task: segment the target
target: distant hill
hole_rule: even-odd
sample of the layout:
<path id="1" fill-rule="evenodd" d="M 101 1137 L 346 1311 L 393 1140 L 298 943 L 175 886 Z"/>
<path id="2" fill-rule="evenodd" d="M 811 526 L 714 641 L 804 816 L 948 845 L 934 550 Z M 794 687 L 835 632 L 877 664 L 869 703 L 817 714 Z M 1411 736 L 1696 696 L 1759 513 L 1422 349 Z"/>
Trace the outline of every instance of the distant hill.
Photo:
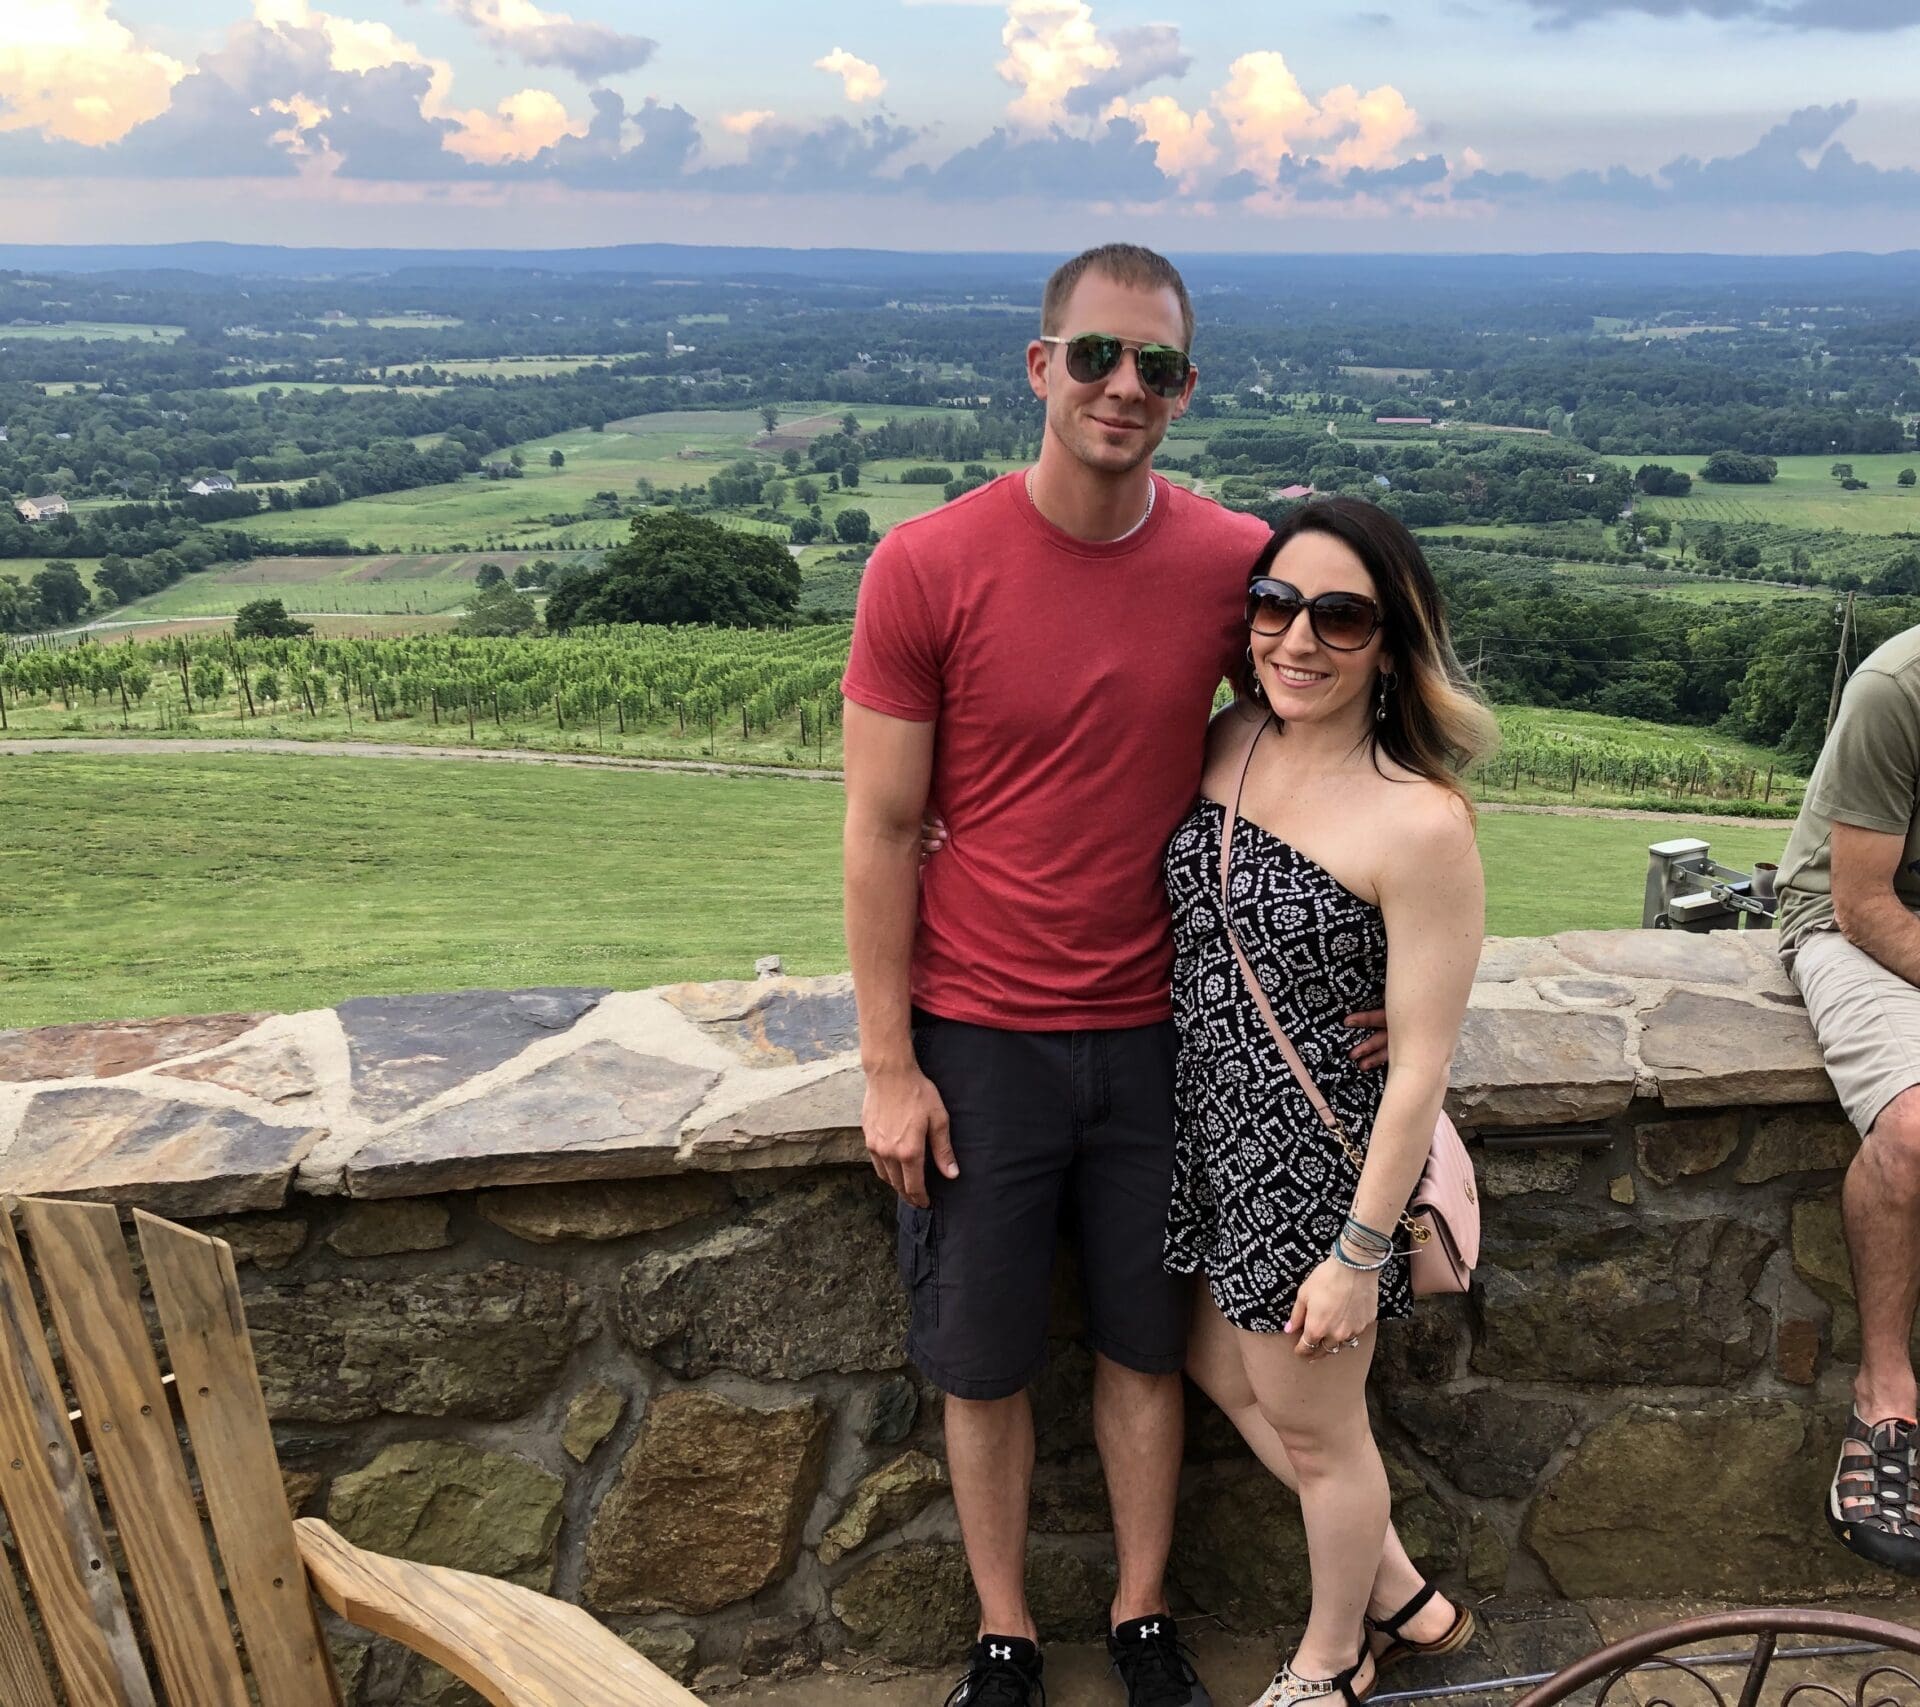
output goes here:
<path id="1" fill-rule="evenodd" d="M 804 249 L 643 244 L 549 250 L 495 249 L 438 250 L 317 248 L 206 242 L 147 245 L 119 244 L 75 245 L 0 244 L 0 269 L 73 273 L 193 274 L 221 278 L 256 276 L 310 278 L 436 274 L 502 269 L 700 279 L 806 279 L 878 286 L 928 284 L 1037 285 L 1060 257 L 1057 253 L 938 253 L 849 248 Z M 1270 255 L 1177 253 L 1173 255 L 1197 287 L 1272 286 L 1281 280 L 1304 288 L 1372 292 L 1422 282 L 1440 291 L 1535 291 L 1557 287 L 1636 286 L 1681 282 L 1694 289 L 1780 287 L 1870 292 L 1920 288 L 1920 251 L 1782 257 L 1688 254 L 1399 255 Z"/>

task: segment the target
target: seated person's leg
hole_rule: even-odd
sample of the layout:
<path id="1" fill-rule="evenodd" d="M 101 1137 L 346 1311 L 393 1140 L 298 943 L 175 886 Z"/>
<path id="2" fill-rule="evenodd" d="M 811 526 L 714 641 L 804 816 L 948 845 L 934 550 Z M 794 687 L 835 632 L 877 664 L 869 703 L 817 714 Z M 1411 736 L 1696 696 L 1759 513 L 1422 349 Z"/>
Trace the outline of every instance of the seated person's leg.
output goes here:
<path id="1" fill-rule="evenodd" d="M 1920 1286 L 1920 992 L 1835 932 L 1810 937 L 1793 967 L 1838 1097 L 1864 1140 L 1845 1181 L 1842 1206 L 1860 1320 L 1861 1362 L 1854 1384 L 1854 1407 L 1829 1495 L 1828 1520 L 1845 1545 L 1876 1563 L 1920 1575 L 1920 1516 L 1912 1483 L 1920 1401 L 1909 1347 Z"/>

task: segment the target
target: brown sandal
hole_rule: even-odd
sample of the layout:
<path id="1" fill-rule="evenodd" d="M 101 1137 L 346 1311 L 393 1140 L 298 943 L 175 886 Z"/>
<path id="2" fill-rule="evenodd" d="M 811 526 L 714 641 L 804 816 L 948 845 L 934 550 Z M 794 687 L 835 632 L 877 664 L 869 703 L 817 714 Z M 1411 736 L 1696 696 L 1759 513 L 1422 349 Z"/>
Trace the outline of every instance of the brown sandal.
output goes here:
<path id="1" fill-rule="evenodd" d="M 1441 1657 L 1458 1651 L 1472 1639 L 1476 1628 L 1473 1612 L 1465 1606 L 1457 1607 L 1454 1622 L 1441 1637 L 1429 1642 L 1418 1642 L 1402 1635 L 1405 1625 L 1439 1594 L 1433 1583 L 1426 1583 L 1396 1614 L 1377 1620 L 1369 1616 L 1365 1621 L 1369 1633 L 1377 1633 L 1388 1638 L 1388 1644 L 1376 1657 L 1377 1674 L 1407 1659 L 1419 1657 Z"/>

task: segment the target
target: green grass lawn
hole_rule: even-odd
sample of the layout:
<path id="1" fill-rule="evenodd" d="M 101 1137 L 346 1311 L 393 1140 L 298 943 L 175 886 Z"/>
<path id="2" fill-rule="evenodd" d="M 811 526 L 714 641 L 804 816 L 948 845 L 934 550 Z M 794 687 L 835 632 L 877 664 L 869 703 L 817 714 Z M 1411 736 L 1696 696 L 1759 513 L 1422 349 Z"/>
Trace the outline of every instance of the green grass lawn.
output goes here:
<path id="1" fill-rule="evenodd" d="M 308 1008 L 353 996 L 483 986 L 598 984 L 630 988 L 689 978 L 749 976 L 756 956 L 778 952 L 796 973 L 842 968 L 838 787 L 773 779 L 495 767 L 455 762 L 256 756 L 7 755 L 0 748 L 0 793 L 13 831 L 0 867 L 0 1026 L 178 1012 Z M 1685 819 L 1609 820 L 1487 813 L 1479 828 L 1490 888 L 1489 928 L 1498 935 L 1637 925 L 1649 842 L 1689 833 Z M 1703 830 L 1725 864 L 1779 856 L 1789 825 Z"/>
<path id="2" fill-rule="evenodd" d="M 1780 457 L 1776 479 L 1766 485 L 1717 485 L 1699 479 L 1705 457 L 1681 455 L 1616 456 L 1609 459 L 1629 470 L 1652 461 L 1693 475 L 1696 484 L 1687 498 L 1639 498 L 1649 513 L 1681 522 L 1748 522 L 1883 535 L 1920 529 L 1920 487 L 1901 488 L 1896 482 L 1900 469 L 1920 466 L 1920 449 L 1881 455 L 1842 454 Z M 1845 492 L 1830 472 L 1836 462 L 1850 462 L 1857 477 L 1870 483 L 1866 491 Z"/>

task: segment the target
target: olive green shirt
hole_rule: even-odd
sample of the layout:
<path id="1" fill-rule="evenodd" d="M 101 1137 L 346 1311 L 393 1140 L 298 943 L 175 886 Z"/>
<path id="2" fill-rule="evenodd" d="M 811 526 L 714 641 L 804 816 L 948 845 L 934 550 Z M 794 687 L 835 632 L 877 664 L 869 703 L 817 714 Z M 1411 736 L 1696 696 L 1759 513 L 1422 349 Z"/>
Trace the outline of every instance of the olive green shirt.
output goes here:
<path id="1" fill-rule="evenodd" d="M 1920 914 L 1920 625 L 1894 636 L 1863 661 L 1845 688 L 1838 715 L 1813 774 L 1778 874 L 1780 952 L 1788 962 L 1809 933 L 1836 927 L 1830 888 L 1830 845 L 1833 822 L 1906 838 L 1894 883 L 1895 892 L 1908 907 Z"/>

